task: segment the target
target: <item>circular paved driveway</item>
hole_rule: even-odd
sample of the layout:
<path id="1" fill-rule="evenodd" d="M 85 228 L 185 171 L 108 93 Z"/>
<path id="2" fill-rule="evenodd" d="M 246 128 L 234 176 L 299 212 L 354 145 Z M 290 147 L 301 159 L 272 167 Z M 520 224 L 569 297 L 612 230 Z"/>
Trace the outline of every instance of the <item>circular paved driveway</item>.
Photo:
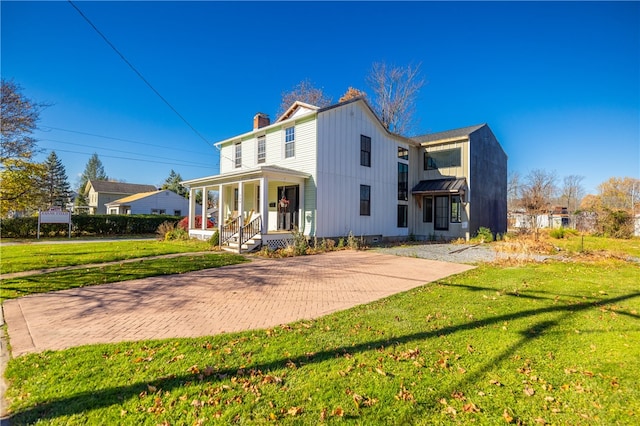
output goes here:
<path id="1" fill-rule="evenodd" d="M 249 263 L 164 277 L 156 277 L 29 296 L 3 302 L 4 316 L 14 357 L 27 353 L 61 349 L 87 344 L 179 337 L 195 337 L 242 330 L 271 327 L 298 320 L 315 318 L 336 311 L 366 303 L 434 281 L 473 268 L 470 266 L 417 258 L 410 258 L 365 251 L 339 251 L 325 254 L 281 259 L 255 258 Z"/>

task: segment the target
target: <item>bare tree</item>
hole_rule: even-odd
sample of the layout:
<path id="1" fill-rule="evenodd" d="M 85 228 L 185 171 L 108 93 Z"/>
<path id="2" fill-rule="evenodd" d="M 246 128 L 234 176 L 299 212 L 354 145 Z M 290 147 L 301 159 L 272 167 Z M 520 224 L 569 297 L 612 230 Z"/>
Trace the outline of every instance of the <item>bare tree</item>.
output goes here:
<path id="1" fill-rule="evenodd" d="M 416 66 L 409 65 L 405 67 L 390 66 L 383 62 L 373 63 L 372 70 L 366 79 L 374 95 L 373 108 L 385 127 L 390 131 L 394 133 L 406 135 L 414 126 L 413 119 L 417 97 L 420 90 L 426 82 L 420 75 L 420 63 Z"/>
<path id="2" fill-rule="evenodd" d="M 557 191 L 556 183 L 557 179 L 555 172 L 549 172 L 539 169 L 532 171 L 527 175 L 523 184 L 520 189 L 520 192 L 522 204 L 529 218 L 531 227 L 534 231 L 536 239 L 537 240 L 539 233 L 539 228 L 541 227 L 540 216 L 548 213 L 551 207 L 551 203 Z"/>
<path id="3" fill-rule="evenodd" d="M 574 213 L 579 207 L 581 199 L 584 197 L 584 187 L 582 186 L 583 176 L 575 175 L 571 175 L 563 177 L 563 184 L 561 192 L 561 200 L 566 203 L 566 207 L 570 213 Z"/>
<path id="4" fill-rule="evenodd" d="M 305 103 L 319 107 L 323 107 L 331 105 L 332 99 L 324 94 L 323 90 L 315 87 L 313 83 L 310 80 L 306 79 L 297 84 L 293 89 L 287 92 L 283 92 L 280 106 L 276 115 L 279 116 L 283 114 L 291 105 L 297 101 L 305 102 Z"/>
<path id="5" fill-rule="evenodd" d="M 520 173 L 516 171 L 512 171 L 508 173 L 507 189 L 507 193 L 508 211 L 513 211 L 518 207 L 519 201 L 521 178 Z"/>

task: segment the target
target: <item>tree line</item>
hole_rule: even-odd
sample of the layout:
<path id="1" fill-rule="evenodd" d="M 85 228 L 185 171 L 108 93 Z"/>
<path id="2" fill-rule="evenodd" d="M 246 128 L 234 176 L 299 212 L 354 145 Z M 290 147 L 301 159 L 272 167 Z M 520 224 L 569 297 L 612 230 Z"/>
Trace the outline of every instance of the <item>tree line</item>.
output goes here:
<path id="1" fill-rule="evenodd" d="M 535 168 L 524 177 L 517 172 L 510 173 L 508 180 L 508 211 L 513 212 L 521 212 L 528 215 L 531 228 L 537 235 L 538 227 L 537 217 L 549 214 L 556 207 L 566 208 L 567 213 L 573 216 L 576 226 L 582 230 L 617 237 L 631 237 L 634 233 L 634 223 L 636 215 L 640 213 L 640 179 L 629 177 L 612 177 L 598 185 L 596 194 L 586 194 L 583 184 L 584 176 L 569 175 L 560 179 L 555 172 Z"/>

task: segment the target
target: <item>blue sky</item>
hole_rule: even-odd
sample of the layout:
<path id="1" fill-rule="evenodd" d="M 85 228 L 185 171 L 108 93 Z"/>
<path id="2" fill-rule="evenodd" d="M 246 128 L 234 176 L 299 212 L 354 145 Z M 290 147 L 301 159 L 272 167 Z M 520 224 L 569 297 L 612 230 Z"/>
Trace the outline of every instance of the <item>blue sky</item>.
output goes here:
<path id="1" fill-rule="evenodd" d="M 587 193 L 595 193 L 598 184 L 613 176 L 640 177 L 640 3 L 636 2 L 114 2 L 79 2 L 75 3 L 91 21 L 208 143 L 179 118 L 126 64 L 68 2 L 1 1 L 1 77 L 14 80 L 31 99 L 52 104 L 42 113 L 37 134 L 43 158 L 53 149 L 60 156 L 73 187 L 91 154 L 97 152 L 109 177 L 128 182 L 161 185 L 172 169 L 189 179 L 218 173 L 219 157 L 213 143 L 251 130 L 253 114 L 264 111 L 274 117 L 283 93 L 307 78 L 336 101 L 351 86 L 367 91 L 366 77 L 375 61 L 398 65 L 419 64 L 426 82 L 416 105 L 416 134 L 439 131 L 488 122 L 509 157 L 509 170 L 525 175 L 534 168 L 555 171 L 558 177 L 582 175 Z"/>

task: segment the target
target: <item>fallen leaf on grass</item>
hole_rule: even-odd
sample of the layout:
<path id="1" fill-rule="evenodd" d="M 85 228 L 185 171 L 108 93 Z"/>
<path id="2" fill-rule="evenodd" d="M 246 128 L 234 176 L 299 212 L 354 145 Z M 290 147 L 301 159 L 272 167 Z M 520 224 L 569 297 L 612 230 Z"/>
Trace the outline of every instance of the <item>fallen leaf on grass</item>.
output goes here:
<path id="1" fill-rule="evenodd" d="M 463 411 L 469 413 L 475 413 L 480 412 L 480 409 L 473 403 L 468 403 L 463 406 Z"/>
<path id="2" fill-rule="evenodd" d="M 504 420 L 508 423 L 512 423 L 514 419 L 508 412 L 507 409 L 504 409 L 502 416 Z"/>
<path id="3" fill-rule="evenodd" d="M 343 417 L 344 415 L 344 411 L 341 407 L 337 407 L 337 408 L 333 410 L 332 415 L 332 416 Z"/>
<path id="4" fill-rule="evenodd" d="M 529 396 L 533 396 L 535 394 L 535 390 L 531 387 L 529 386 L 525 386 L 524 390 L 525 395 Z"/>
<path id="5" fill-rule="evenodd" d="M 292 416 L 296 416 L 302 413 L 303 412 L 303 408 L 301 407 L 295 407 L 296 406 L 289 408 L 288 413 L 288 414 Z"/>

